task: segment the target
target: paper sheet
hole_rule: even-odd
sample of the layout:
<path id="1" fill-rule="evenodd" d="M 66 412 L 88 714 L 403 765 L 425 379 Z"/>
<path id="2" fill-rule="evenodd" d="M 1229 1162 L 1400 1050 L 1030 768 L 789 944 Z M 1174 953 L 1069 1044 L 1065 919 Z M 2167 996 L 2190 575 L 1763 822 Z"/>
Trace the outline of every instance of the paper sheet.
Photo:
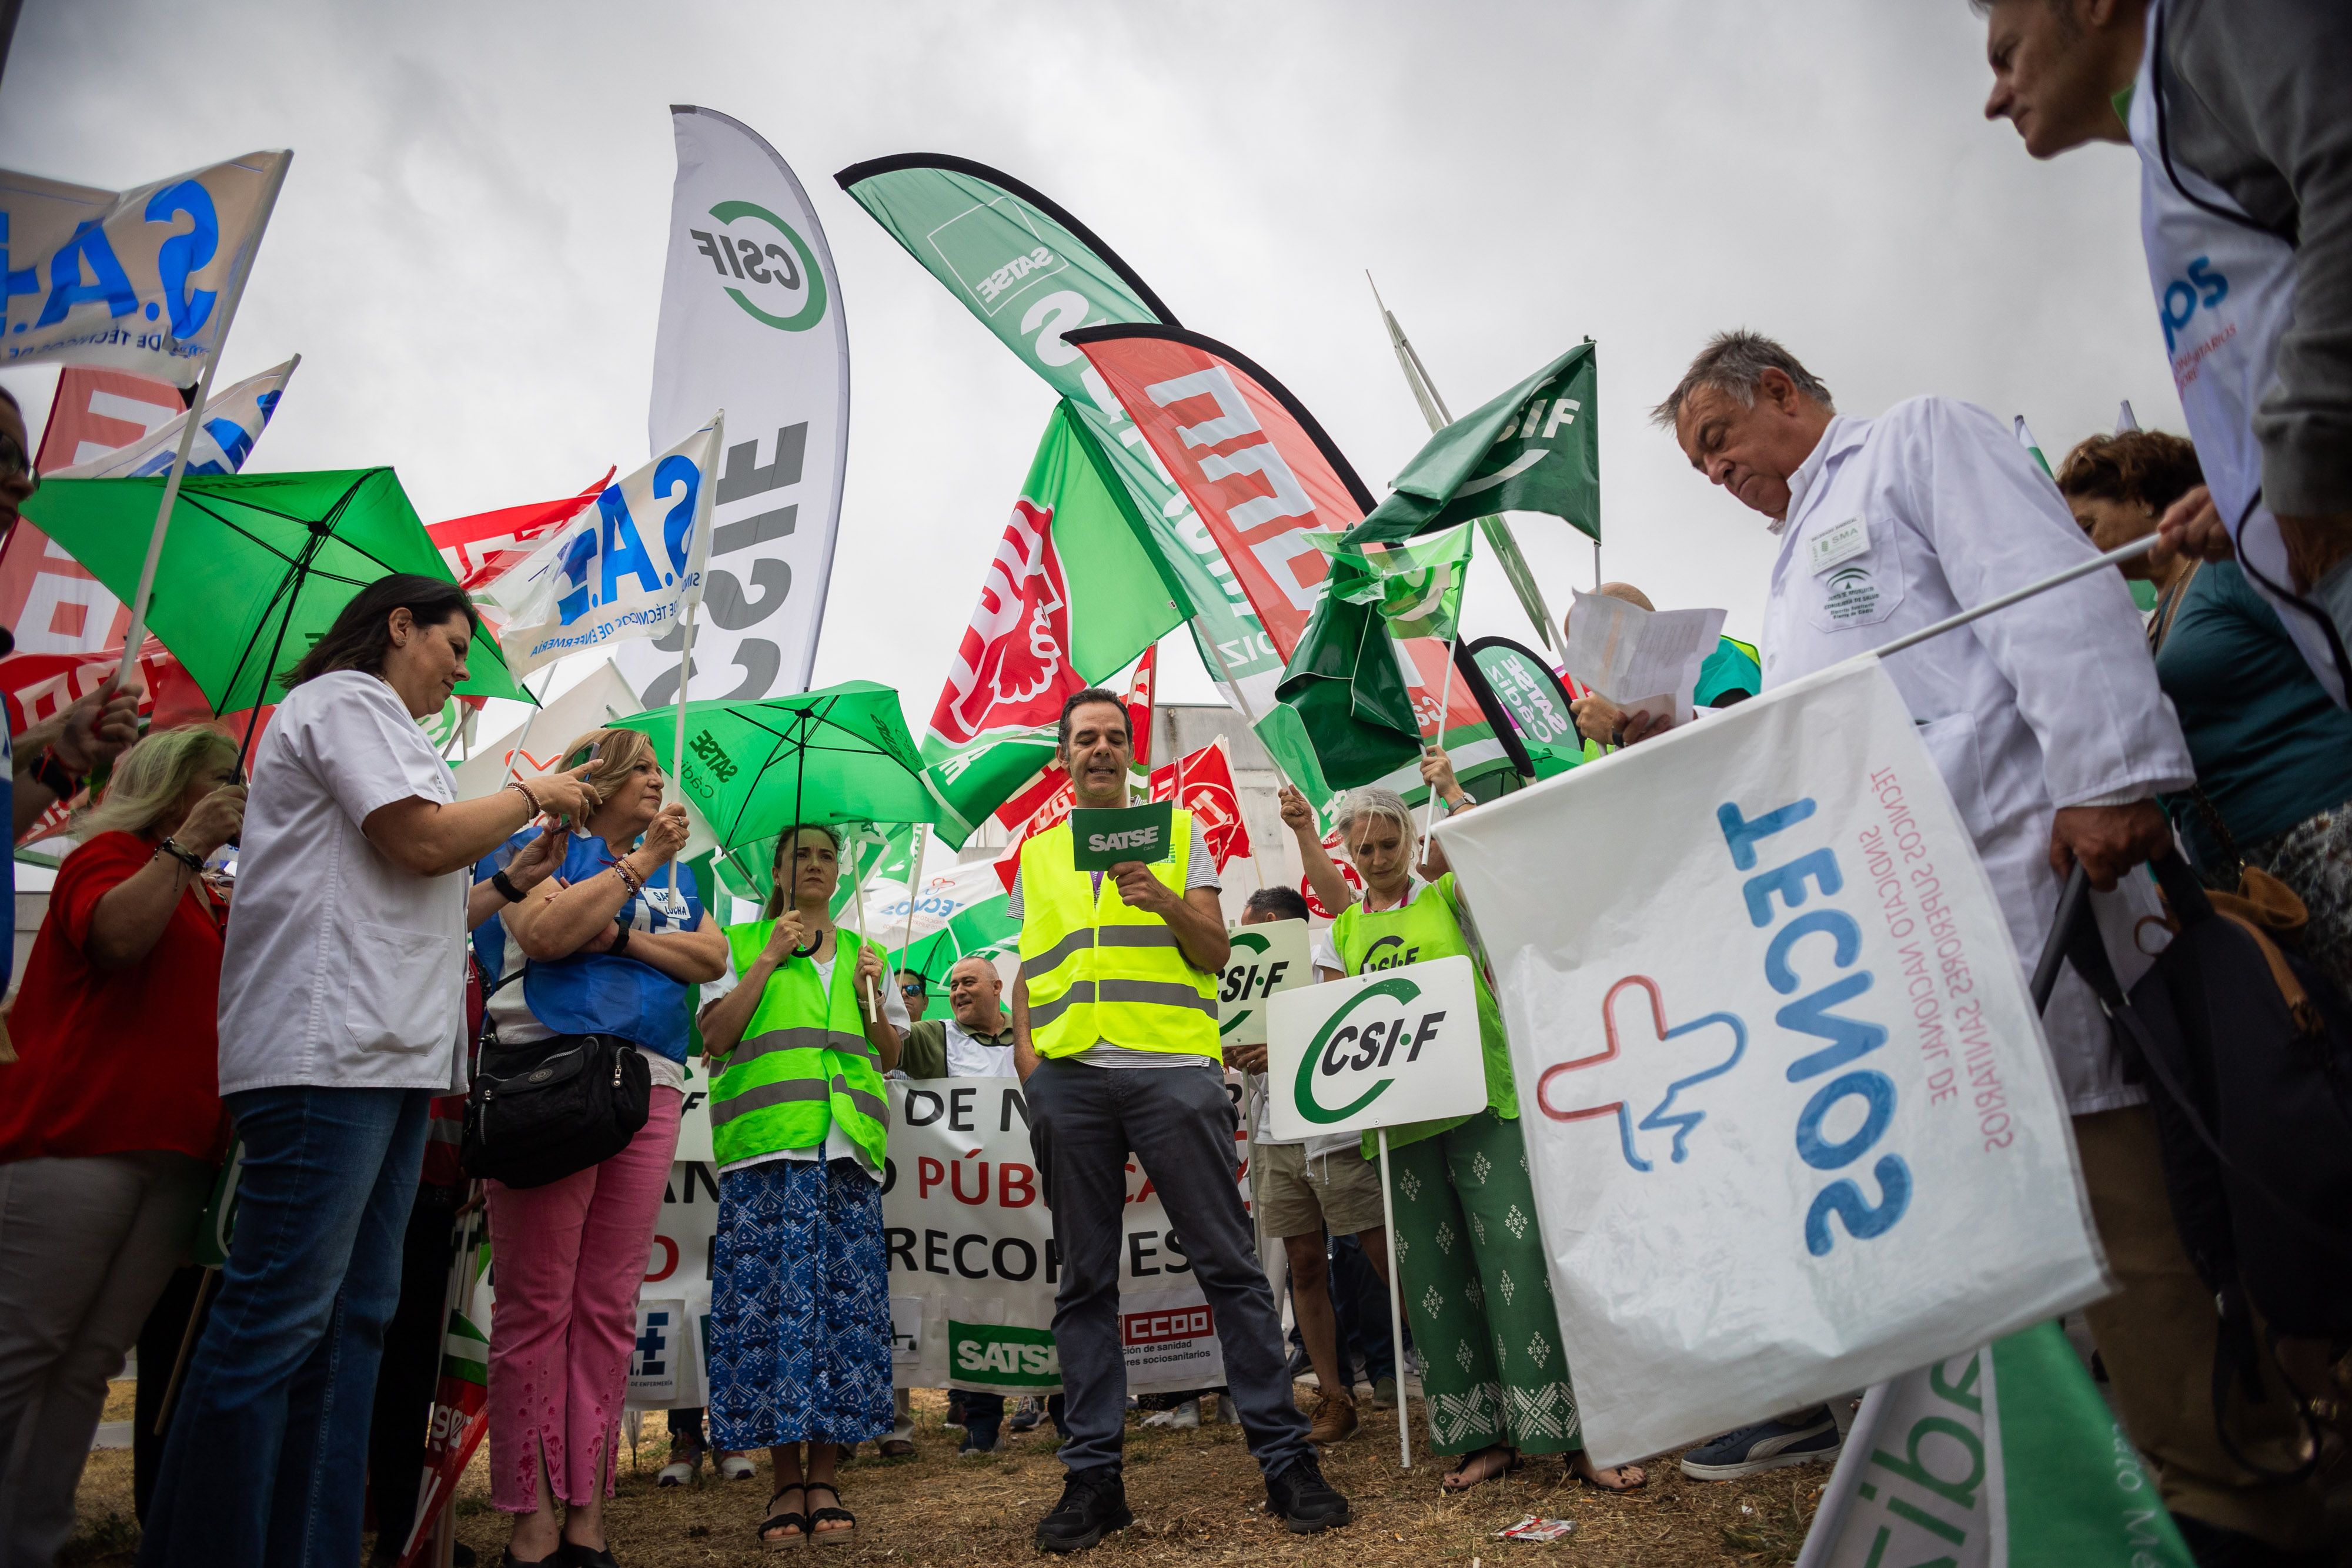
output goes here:
<path id="1" fill-rule="evenodd" d="M 1574 591 L 1563 662 L 1570 674 L 1628 714 L 1645 713 L 1683 724 L 1694 717 L 1692 701 L 1702 663 L 1717 647 L 1727 612 L 1720 609 L 1654 612 L 1606 596 Z"/>

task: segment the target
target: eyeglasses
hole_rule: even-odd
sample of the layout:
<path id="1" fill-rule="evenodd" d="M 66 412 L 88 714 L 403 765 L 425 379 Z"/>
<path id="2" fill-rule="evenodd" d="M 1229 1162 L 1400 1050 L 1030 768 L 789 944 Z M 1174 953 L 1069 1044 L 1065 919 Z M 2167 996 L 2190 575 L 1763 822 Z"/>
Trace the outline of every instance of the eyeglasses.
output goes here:
<path id="1" fill-rule="evenodd" d="M 926 994 L 926 988 L 920 985 L 901 985 L 898 989 L 903 997 L 911 998 Z"/>
<path id="2" fill-rule="evenodd" d="M 40 480 L 24 447 L 13 435 L 0 432 L 0 482 L 20 477 L 28 481 L 27 496 L 39 488 Z"/>

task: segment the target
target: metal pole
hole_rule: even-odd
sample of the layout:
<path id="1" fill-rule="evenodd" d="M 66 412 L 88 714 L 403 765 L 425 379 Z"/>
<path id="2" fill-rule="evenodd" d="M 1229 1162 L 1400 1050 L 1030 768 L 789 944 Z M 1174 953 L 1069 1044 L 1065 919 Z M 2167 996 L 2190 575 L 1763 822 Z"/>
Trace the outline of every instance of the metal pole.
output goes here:
<path id="1" fill-rule="evenodd" d="M 518 770 L 515 759 L 522 754 L 536 718 L 541 711 L 547 690 L 551 687 L 553 664 L 550 664 L 541 693 L 531 694 L 525 678 L 520 686 L 531 700 L 526 714 L 525 724 L 514 745 L 509 749 L 500 788 L 516 777 Z"/>
<path id="2" fill-rule="evenodd" d="M 1446 728 L 1445 720 L 1450 703 L 1450 692 L 1455 670 L 1455 654 L 1458 648 L 1458 627 L 1456 637 L 1447 644 L 1447 657 L 1445 676 L 1442 685 L 1440 709 L 1434 749 L 1442 750 Z M 1422 836 L 1426 841 L 1432 827 L 1438 793 L 1435 785 L 1431 785 L 1425 804 Z"/>
<path id="3" fill-rule="evenodd" d="M 687 599 L 683 622 L 677 685 L 673 756 L 673 778 L 679 781 L 679 799 L 683 800 L 683 756 L 685 745 L 687 693 L 691 667 L 691 651 L 695 616 L 700 595 L 698 585 Z M 670 890 L 675 896 L 678 883 L 677 858 L 673 855 L 668 865 Z"/>
<path id="4" fill-rule="evenodd" d="M 1401 1286 L 1401 1259 L 1393 1215 L 1388 1129 L 1384 1126 L 1377 1130 L 1384 1225 L 1388 1255 L 1387 1281 L 1390 1300 L 1402 1468 L 1412 1469 L 1410 1437 L 1409 1400 L 1406 1386 L 1407 1369 Z"/>
<path id="5" fill-rule="evenodd" d="M 2156 547 L 2160 538 L 2152 534 L 2048 577 L 1889 642 L 1856 657 L 1884 658 L 2018 602 L 2099 570 L 2144 555 Z"/>
<path id="6" fill-rule="evenodd" d="M 1594 591 L 1598 592 L 1602 584 L 1602 572 L 1601 542 L 1596 537 L 1593 540 L 1594 580 Z"/>
<path id="7" fill-rule="evenodd" d="M 250 244 L 241 257 L 223 304 L 218 330 L 201 372 L 195 399 L 184 416 L 183 433 L 168 474 L 131 606 L 131 618 L 124 638 L 125 655 L 102 690 L 101 704 L 120 688 L 145 640 L 147 617 L 171 516 L 184 475 L 194 433 L 207 406 L 215 373 L 250 272 L 292 155 L 289 150 L 278 163 L 260 196 Z"/>

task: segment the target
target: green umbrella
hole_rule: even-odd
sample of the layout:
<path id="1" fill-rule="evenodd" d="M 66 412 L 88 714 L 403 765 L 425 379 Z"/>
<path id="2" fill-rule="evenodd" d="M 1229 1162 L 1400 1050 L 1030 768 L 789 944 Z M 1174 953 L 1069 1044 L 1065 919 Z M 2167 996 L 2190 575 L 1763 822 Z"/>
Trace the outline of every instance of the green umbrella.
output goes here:
<path id="1" fill-rule="evenodd" d="M 189 475 L 182 482 L 155 580 L 148 627 L 189 672 L 218 716 L 276 701 L 276 676 L 299 663 L 360 588 L 397 571 L 454 581 L 391 467 L 356 470 L 259 475 Z M 25 508 L 26 515 L 127 604 L 135 593 L 164 477 L 49 480 Z M 493 638 L 476 638 L 461 694 L 521 699 Z"/>
<path id="2" fill-rule="evenodd" d="M 713 699 L 688 703 L 685 711 L 686 754 L 681 765 L 674 759 L 677 710 L 666 707 L 615 720 L 615 726 L 646 733 L 662 767 L 679 780 L 685 792 L 729 850 L 773 839 L 795 824 L 937 823 L 940 811 L 894 689 L 862 681 L 790 696 L 743 702 Z"/>

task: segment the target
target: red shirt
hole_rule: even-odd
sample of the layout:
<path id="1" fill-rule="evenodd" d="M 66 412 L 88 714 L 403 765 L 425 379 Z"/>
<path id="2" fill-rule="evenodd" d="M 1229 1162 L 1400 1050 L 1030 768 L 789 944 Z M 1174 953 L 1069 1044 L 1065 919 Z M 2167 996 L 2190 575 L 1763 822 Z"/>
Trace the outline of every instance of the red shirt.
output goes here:
<path id="1" fill-rule="evenodd" d="M 153 844 L 128 832 L 107 832 L 89 840 L 68 855 L 61 866 L 9 1022 L 19 1061 L 0 1068 L 0 1162 L 44 1156 L 78 1157 L 146 1150 L 173 1150 L 207 1160 L 220 1157 L 226 1127 L 218 1096 L 216 1010 L 226 904 L 201 880 L 182 895 L 159 939 L 142 960 L 119 970 L 99 970 L 84 954 L 99 900 L 150 862 Z"/>

